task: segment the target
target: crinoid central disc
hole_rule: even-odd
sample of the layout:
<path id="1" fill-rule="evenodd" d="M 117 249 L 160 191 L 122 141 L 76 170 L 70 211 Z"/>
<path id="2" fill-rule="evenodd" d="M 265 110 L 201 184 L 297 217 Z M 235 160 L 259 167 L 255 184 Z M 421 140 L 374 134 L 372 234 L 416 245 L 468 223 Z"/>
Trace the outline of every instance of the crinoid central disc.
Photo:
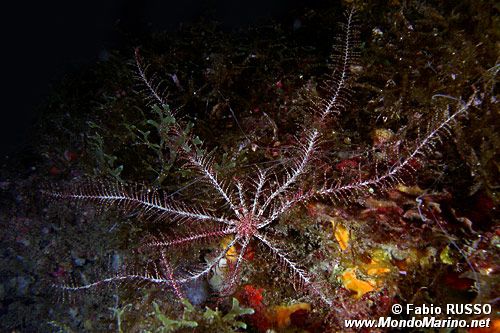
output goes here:
<path id="1" fill-rule="evenodd" d="M 253 236 L 257 231 L 257 228 L 259 221 L 255 215 L 251 214 L 247 214 L 240 219 L 238 223 L 237 230 L 238 235 L 245 238 Z"/>

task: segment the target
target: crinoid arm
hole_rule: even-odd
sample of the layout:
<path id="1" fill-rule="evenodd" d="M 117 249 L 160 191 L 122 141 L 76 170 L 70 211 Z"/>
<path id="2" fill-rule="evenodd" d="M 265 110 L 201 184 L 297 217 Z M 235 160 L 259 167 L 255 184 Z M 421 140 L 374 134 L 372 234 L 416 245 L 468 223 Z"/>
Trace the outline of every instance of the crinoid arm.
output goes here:
<path id="1" fill-rule="evenodd" d="M 332 198 L 337 201 L 349 201 L 354 196 L 370 195 L 376 190 L 384 190 L 395 186 L 400 183 L 404 183 L 404 177 L 415 173 L 416 171 L 413 165 L 418 164 L 426 157 L 435 150 L 436 146 L 449 136 L 453 125 L 461 115 L 467 114 L 476 95 L 472 95 L 469 99 L 467 103 L 461 103 L 455 112 L 450 114 L 447 110 L 443 111 L 440 119 L 430 124 L 429 128 L 423 136 L 411 144 L 406 155 L 398 157 L 398 162 L 393 164 L 383 173 L 367 179 L 363 179 L 345 184 L 339 182 L 333 185 L 326 185 L 315 192 L 316 196 Z"/>
<path id="2" fill-rule="evenodd" d="M 266 235 L 261 233 L 254 236 L 260 240 L 260 241 L 272 254 L 288 271 L 291 275 L 293 284 L 296 289 L 305 289 L 312 295 L 318 297 L 321 301 L 330 306 L 333 303 L 324 291 L 322 284 L 315 281 L 311 275 L 286 255 L 286 252 L 278 247 Z"/>
<path id="3" fill-rule="evenodd" d="M 235 290 L 238 284 L 238 280 L 240 277 L 241 267 L 244 261 L 244 257 L 250 243 L 251 239 L 250 237 L 247 237 L 241 241 L 241 248 L 235 262 L 231 265 L 229 273 L 226 278 L 225 285 L 221 292 L 222 295 L 228 295 L 232 294 Z"/>
<path id="4" fill-rule="evenodd" d="M 163 81 L 158 78 L 155 74 L 149 75 L 149 65 L 144 63 L 140 55 L 139 48 L 135 48 L 135 64 L 137 76 L 138 81 L 142 84 L 145 96 L 148 96 L 150 103 L 159 103 L 162 107 L 167 105 L 167 102 L 164 96 L 165 95 L 163 85 Z"/>
<path id="5" fill-rule="evenodd" d="M 71 298 L 80 293 L 91 293 L 103 289 L 109 289 L 110 286 L 119 286 L 123 284 L 129 286 L 143 287 L 156 285 L 164 289 L 170 290 L 180 299 L 184 298 L 182 289 L 182 285 L 185 279 L 180 279 L 174 278 L 171 268 L 166 261 L 160 259 L 161 268 L 154 264 L 150 272 L 149 268 L 142 272 L 124 272 L 115 274 L 115 275 L 93 281 L 88 283 L 80 284 L 73 282 L 62 284 L 54 284 L 51 286 L 61 294 L 64 300 L 67 297 Z"/>
<path id="6" fill-rule="evenodd" d="M 213 158 L 210 154 L 206 154 L 204 151 L 198 152 L 194 149 L 190 149 L 190 151 L 186 153 L 186 158 L 190 166 L 196 170 L 203 176 L 203 180 L 207 183 L 223 198 L 225 202 L 230 208 L 233 213 L 238 217 L 242 216 L 241 215 L 234 198 L 229 186 L 227 184 L 220 180 L 218 175 L 215 171 L 213 167 L 214 162 Z"/>
<path id="7" fill-rule="evenodd" d="M 207 212 L 202 208 L 195 207 L 179 202 L 174 202 L 160 191 L 139 185 L 129 186 L 119 183 L 113 183 L 93 181 L 94 182 L 86 182 L 74 185 L 69 189 L 61 190 L 43 190 L 42 193 L 49 197 L 62 200 L 86 202 L 92 202 L 100 206 L 114 206 L 118 207 L 123 211 L 128 211 L 149 216 L 157 220 L 163 220 L 167 219 L 179 222 L 190 221 L 210 221 L 222 224 L 231 225 L 234 223 L 223 216 L 214 216 Z"/>
<path id="8" fill-rule="evenodd" d="M 71 277 L 68 279 L 70 280 L 63 283 L 52 284 L 53 288 L 62 292 L 70 295 L 75 292 L 91 292 L 102 288 L 106 288 L 110 285 L 118 285 L 131 283 L 135 284 L 144 285 L 153 284 L 165 286 L 172 286 L 172 279 L 168 274 L 164 274 L 170 269 L 159 268 L 156 264 L 150 264 L 140 271 L 138 270 L 132 270 L 127 267 L 123 267 L 116 273 L 104 278 L 100 278 L 88 283 L 87 278 L 83 278 L 83 283 L 78 283 L 75 278 Z"/>
<path id="9" fill-rule="evenodd" d="M 171 232 L 169 236 L 160 234 L 160 236 L 152 236 L 150 240 L 147 241 L 145 245 L 141 246 L 141 249 L 145 249 L 166 248 L 175 247 L 192 246 L 197 243 L 209 241 L 218 238 L 230 235 L 235 233 L 236 229 L 231 227 L 227 228 L 226 227 L 218 228 L 214 228 L 213 226 L 210 228 L 205 228 L 202 230 L 191 231 L 183 235 L 172 233 Z"/>
<path id="10" fill-rule="evenodd" d="M 174 293 L 178 296 L 182 296 L 182 286 L 190 282 L 201 278 L 209 274 L 213 269 L 226 255 L 229 250 L 240 240 L 236 237 L 209 262 L 196 269 L 192 269 L 186 272 L 174 273 L 166 255 L 166 247 L 171 246 L 171 244 L 161 249 L 156 251 L 160 256 L 160 260 L 156 263 L 154 262 L 146 267 L 142 272 L 134 271 L 128 271 L 117 273 L 116 275 L 94 281 L 89 283 L 81 284 L 71 283 L 52 286 L 65 292 L 90 291 L 110 284 L 133 283 L 143 286 L 150 285 L 158 285 L 164 287 L 169 287 L 173 289 Z M 163 247 L 162 244 L 153 244 L 153 247 Z"/>
<path id="11" fill-rule="evenodd" d="M 345 21 L 342 25 L 342 33 L 337 36 L 332 57 L 334 70 L 323 83 L 321 87 L 324 93 L 324 97 L 317 97 L 312 99 L 313 106 L 312 111 L 318 116 L 321 123 L 331 116 L 340 114 L 349 104 L 350 91 L 351 67 L 355 64 L 358 57 L 357 49 L 358 47 L 358 34 L 355 9 L 353 8 L 345 12 Z"/>
<path id="12" fill-rule="evenodd" d="M 310 166 L 313 156 L 316 151 L 320 135 L 318 131 L 314 129 L 307 135 L 306 142 L 301 146 L 299 156 L 293 160 L 292 168 L 286 170 L 286 174 L 283 180 L 278 184 L 281 184 L 266 197 L 264 202 L 260 207 L 256 216 L 262 217 L 271 204 L 279 197 L 287 194 L 294 189 L 294 186 L 302 175 L 307 171 Z"/>

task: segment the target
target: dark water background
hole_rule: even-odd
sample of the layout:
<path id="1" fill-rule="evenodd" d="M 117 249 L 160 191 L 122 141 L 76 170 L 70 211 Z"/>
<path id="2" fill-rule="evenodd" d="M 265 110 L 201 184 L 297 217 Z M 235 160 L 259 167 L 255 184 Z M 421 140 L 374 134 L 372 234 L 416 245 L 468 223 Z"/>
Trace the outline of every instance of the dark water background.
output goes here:
<path id="1" fill-rule="evenodd" d="M 3 18 L 1 19 L 3 79 L 0 131 L 0 156 L 10 153 L 15 154 L 29 141 L 31 128 L 39 113 L 39 107 L 49 93 L 52 85 L 67 74 L 106 55 L 106 51 L 112 48 L 120 48 L 133 36 L 139 37 L 143 34 L 152 31 L 171 30 L 177 28 L 181 24 L 195 21 L 201 16 L 207 16 L 220 22 L 223 28 L 230 29 L 254 23 L 259 20 L 272 17 L 278 20 L 293 9 L 304 5 L 313 6 L 325 1 L 284 0 L 274 1 L 257 0 L 253 1 L 204 1 L 200 0 L 172 1 L 147 0 L 143 1 L 120 0 L 67 2 L 69 1 L 20 1 L 2 5 Z"/>

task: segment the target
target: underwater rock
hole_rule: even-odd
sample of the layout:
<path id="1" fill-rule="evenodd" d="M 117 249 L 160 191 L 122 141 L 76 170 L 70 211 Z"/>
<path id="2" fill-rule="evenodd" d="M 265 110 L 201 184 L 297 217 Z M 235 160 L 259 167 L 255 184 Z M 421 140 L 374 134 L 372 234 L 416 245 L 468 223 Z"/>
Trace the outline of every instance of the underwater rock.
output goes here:
<path id="1" fill-rule="evenodd" d="M 200 305 L 204 303 L 207 299 L 209 295 L 208 288 L 208 283 L 202 279 L 198 279 L 185 284 L 183 289 L 186 297 L 192 305 Z"/>

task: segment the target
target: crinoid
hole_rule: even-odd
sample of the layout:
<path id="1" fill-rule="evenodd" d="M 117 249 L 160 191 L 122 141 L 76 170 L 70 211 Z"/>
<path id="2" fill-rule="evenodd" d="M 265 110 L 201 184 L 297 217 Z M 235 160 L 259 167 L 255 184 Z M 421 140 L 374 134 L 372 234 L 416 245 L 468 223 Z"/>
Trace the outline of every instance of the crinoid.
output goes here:
<path id="1" fill-rule="evenodd" d="M 199 192 L 202 197 L 197 204 L 187 199 L 175 200 L 158 188 L 125 185 L 118 183 L 91 181 L 83 185 L 73 185 L 59 191 L 50 190 L 45 192 L 49 196 L 64 200 L 93 202 L 98 206 L 114 205 L 119 211 L 138 213 L 138 219 L 152 219 L 156 222 L 148 230 L 149 234 L 138 248 L 150 257 L 152 264 L 146 264 L 143 273 L 129 272 L 81 285 L 68 285 L 60 287 L 68 292 L 88 289 L 114 282 L 141 282 L 171 287 L 179 297 L 183 297 L 183 286 L 193 281 L 205 278 L 226 262 L 227 268 L 220 294 L 230 294 L 238 287 L 249 248 L 259 248 L 266 260 L 275 261 L 288 272 L 295 286 L 328 305 L 332 304 L 333 291 L 320 275 L 314 274 L 295 261 L 287 249 L 293 248 L 293 238 L 289 244 L 276 241 L 273 226 L 283 220 L 296 207 L 315 199 L 329 199 L 336 203 L 347 204 L 358 197 L 373 195 L 405 181 L 433 149 L 449 135 L 452 126 L 469 108 L 472 100 L 460 103 L 454 112 L 442 111 L 425 127 L 420 126 L 420 135 L 410 140 L 404 137 L 402 131 L 376 149 L 385 151 L 388 157 L 380 161 L 370 149 L 363 155 L 366 161 L 354 175 L 335 178 L 322 170 L 315 170 L 315 163 L 323 149 L 322 139 L 329 119 L 341 114 L 348 104 L 351 72 L 356 56 L 356 30 L 354 26 L 354 10 L 347 13 L 343 36 L 337 48 L 336 68 L 327 84 L 325 95 L 312 101 L 314 111 L 299 137 L 298 153 L 283 164 L 282 170 L 255 167 L 254 172 L 247 176 L 224 178 L 216 167 L 216 155 L 203 148 L 198 138 L 191 135 L 186 136 L 182 122 L 170 109 L 165 101 L 158 81 L 150 75 L 140 56 L 136 53 L 136 60 L 138 75 L 154 105 L 168 125 L 160 130 L 169 137 L 182 142 L 176 153 L 185 161 L 184 169 L 199 176 L 201 186 Z M 209 248 L 210 254 L 200 268 L 200 259 L 195 259 L 187 265 L 177 259 L 183 250 L 210 242 L 219 244 Z"/>

